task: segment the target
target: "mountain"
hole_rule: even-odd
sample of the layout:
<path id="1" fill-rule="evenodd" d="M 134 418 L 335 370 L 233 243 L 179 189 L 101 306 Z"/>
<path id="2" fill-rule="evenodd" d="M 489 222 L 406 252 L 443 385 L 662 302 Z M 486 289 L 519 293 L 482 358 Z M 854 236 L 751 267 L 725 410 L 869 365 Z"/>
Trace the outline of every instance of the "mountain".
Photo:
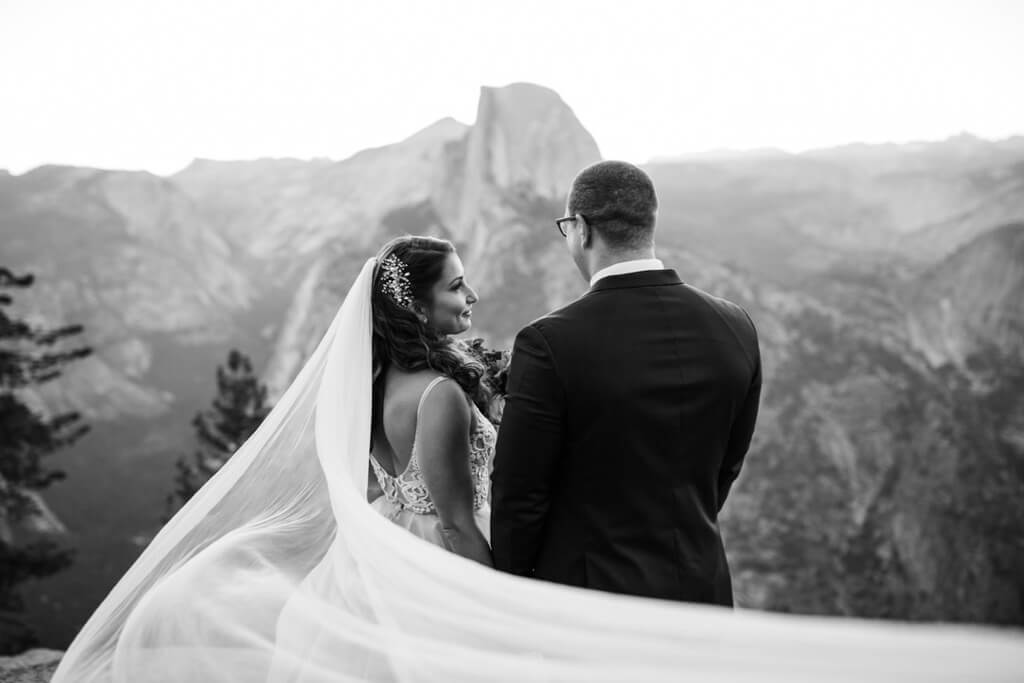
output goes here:
<path id="1" fill-rule="evenodd" d="M 732 158 L 651 163 L 647 168 L 660 191 L 659 224 L 668 229 L 673 244 L 706 251 L 716 258 L 731 260 L 772 279 L 800 277 L 806 272 L 827 270 L 854 253 L 859 259 L 889 259 L 917 269 L 940 260 L 984 232 L 1024 214 L 1024 137 L 995 142 L 960 137 L 940 142 L 899 145 L 855 145 L 794 155 L 737 155 Z"/>
<path id="2" fill-rule="evenodd" d="M 809 278 L 800 290 L 784 289 L 735 277 L 737 285 L 707 283 L 746 305 L 760 330 L 766 377 L 758 428 L 742 480 L 726 509 L 723 525 L 741 604 L 782 611 L 930 620 L 956 620 L 1021 624 L 1024 595 L 1024 501 L 1018 493 L 1024 489 L 1024 371 L 1018 323 L 1024 286 L 1014 272 L 1024 264 L 1020 253 L 1004 248 L 1022 237 L 1019 226 L 1010 226 L 982 236 L 927 273 L 902 283 L 859 265 Z M 964 356 L 942 356 L 933 352 L 937 335 L 915 333 L 913 321 L 932 321 L 935 309 L 962 313 L 941 318 L 945 336 L 978 342 L 958 347 Z M 959 277 L 972 278 L 979 308 L 970 308 L 973 292 Z M 988 369 L 984 382 L 975 381 L 980 368 Z"/>
<path id="3" fill-rule="evenodd" d="M 983 235 L 921 275 L 910 288 L 910 329 L 916 345 L 923 350 L 933 365 L 952 365 L 967 373 L 1001 373 L 1002 366 L 984 367 L 986 358 L 996 358 L 1016 364 L 1024 364 L 1024 221 L 1002 226 Z"/>
<path id="4" fill-rule="evenodd" d="M 849 166 L 855 166 L 870 174 L 886 174 L 895 172 L 922 171 L 954 168 L 965 171 L 989 168 L 1019 161 L 1024 154 L 1024 136 L 1013 136 L 997 141 L 989 140 L 964 132 L 941 141 L 920 141 L 900 144 L 894 143 L 869 144 L 857 143 L 831 148 L 812 150 L 805 153 L 807 157 L 834 161 Z"/>
<path id="5" fill-rule="evenodd" d="M 741 605 L 780 611 L 1024 624 L 1021 499 L 1024 482 L 1024 360 L 1021 353 L 1021 226 L 1024 221 L 1024 150 L 1019 139 L 995 142 L 966 137 L 932 143 L 860 145 L 795 155 L 766 153 L 663 160 L 647 165 L 659 191 L 658 252 L 686 281 L 745 306 L 760 330 L 766 386 L 754 445 L 721 520 Z M 21 176 L 0 175 L 0 233 L 3 265 L 36 273 L 39 286 L 18 304 L 43 320 L 83 323 L 98 357 L 38 402 L 88 407 L 94 430 L 71 451 L 54 457 L 70 476 L 45 496 L 80 548 L 75 569 L 38 584 L 32 610 L 48 644 L 62 647 L 158 525 L 175 458 L 193 448 L 189 419 L 214 396 L 213 371 L 233 346 L 251 354 L 277 397 L 323 333 L 363 261 L 391 236 L 412 232 L 454 240 L 480 297 L 473 334 L 505 347 L 522 324 L 580 295 L 585 289 L 554 226 L 575 171 L 601 157 L 597 143 L 556 92 L 526 83 L 501 88 L 482 87 L 473 125 L 443 118 L 404 140 L 341 160 L 197 161 L 173 177 L 48 166 Z"/>
<path id="6" fill-rule="evenodd" d="M 36 275 L 36 285 L 21 305 L 26 317 L 87 322 L 95 356 L 72 365 L 59 392 L 47 395 L 50 402 L 81 411 L 87 418 L 111 419 L 123 416 L 154 417 L 166 411 L 172 398 L 145 377 L 159 364 L 154 348 L 169 341 L 184 346 L 223 345 L 232 334 L 231 315 L 252 305 L 246 277 L 235 268 L 230 247 L 199 215 L 192 200 L 170 181 L 147 173 L 111 171 L 49 166 L 18 176 L 0 177 L 0 235 L 5 263 Z"/>
<path id="7" fill-rule="evenodd" d="M 713 162 L 782 158 L 791 157 L 792 153 L 776 148 L 764 147 L 748 149 L 716 148 L 698 152 L 683 153 L 674 155 L 658 155 L 649 160 L 650 164 L 659 164 L 697 162 Z"/>
<path id="8" fill-rule="evenodd" d="M 482 88 L 477 114 L 477 121 L 467 143 L 457 224 L 471 225 L 476 213 L 482 208 L 480 192 L 486 187 L 563 201 L 571 179 L 579 169 L 600 159 L 597 144 L 560 97 L 552 91 L 521 83 L 498 89 Z"/>
<path id="9" fill-rule="evenodd" d="M 341 162 L 280 160 L 241 162 L 196 161 L 174 176 L 172 180 L 196 201 L 205 215 L 248 261 L 283 268 L 287 275 L 297 268 L 293 264 L 339 238 L 366 247 L 381 216 L 397 205 L 429 200 L 444 169 L 443 157 L 447 142 L 463 138 L 468 127 L 447 118 L 395 145 L 363 151 Z"/>

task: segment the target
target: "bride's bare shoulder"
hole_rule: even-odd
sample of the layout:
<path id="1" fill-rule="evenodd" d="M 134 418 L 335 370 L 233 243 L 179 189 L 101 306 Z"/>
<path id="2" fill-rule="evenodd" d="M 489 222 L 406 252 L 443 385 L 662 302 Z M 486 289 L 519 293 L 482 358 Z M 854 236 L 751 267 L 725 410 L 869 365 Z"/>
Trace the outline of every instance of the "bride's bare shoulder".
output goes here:
<path id="1" fill-rule="evenodd" d="M 384 403 L 385 411 L 394 410 L 405 412 L 411 408 L 414 412 L 418 405 L 421 397 L 431 382 L 440 377 L 445 377 L 440 373 L 428 369 L 410 372 L 393 368 L 388 370 L 385 379 Z"/>

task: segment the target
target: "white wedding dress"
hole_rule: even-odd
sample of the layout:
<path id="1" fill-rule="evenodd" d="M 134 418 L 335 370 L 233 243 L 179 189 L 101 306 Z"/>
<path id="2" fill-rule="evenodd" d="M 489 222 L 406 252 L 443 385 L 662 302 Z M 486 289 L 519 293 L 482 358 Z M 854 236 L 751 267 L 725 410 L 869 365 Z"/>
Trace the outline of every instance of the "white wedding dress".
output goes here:
<path id="1" fill-rule="evenodd" d="M 166 683 L 382 681 L 420 682 L 577 681 L 815 681 L 1024 681 L 1024 640 L 1018 631 L 771 614 L 628 597 L 562 586 L 500 573 L 425 541 L 376 512 L 366 501 L 372 378 L 370 294 L 376 263 L 366 263 L 322 341 L 288 390 L 253 436 L 160 532 L 86 623 L 68 650 L 53 679 L 54 683 Z M 391 500 L 416 502 L 402 475 Z"/>

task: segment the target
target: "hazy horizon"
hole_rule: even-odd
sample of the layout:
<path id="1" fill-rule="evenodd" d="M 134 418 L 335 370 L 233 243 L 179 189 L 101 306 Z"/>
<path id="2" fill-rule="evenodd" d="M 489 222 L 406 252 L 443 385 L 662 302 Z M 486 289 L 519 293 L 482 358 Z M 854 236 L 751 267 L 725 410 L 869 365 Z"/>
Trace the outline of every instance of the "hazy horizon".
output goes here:
<path id="1" fill-rule="evenodd" d="M 919 144 L 938 143 L 963 136 L 971 137 L 993 143 L 999 143 L 1024 136 L 1020 133 L 999 137 L 985 137 L 969 131 L 961 131 L 942 138 L 930 139 L 887 140 L 869 142 L 856 140 L 817 147 L 795 150 L 769 146 L 742 148 L 721 147 L 663 154 L 657 154 L 649 158 L 635 161 L 642 165 L 666 160 L 713 157 L 717 155 L 752 155 L 763 152 L 777 152 L 797 156 L 818 151 L 859 145 L 874 146 L 895 145 L 899 146 Z M 225 162 L 292 161 L 306 162 L 325 161 L 332 163 L 344 161 L 369 149 L 380 147 L 380 145 L 358 149 L 348 156 L 341 158 L 322 156 L 303 157 L 289 156 L 260 156 L 244 158 L 226 158 L 194 157 L 182 166 L 166 172 L 158 172 L 143 168 L 126 168 L 103 166 L 89 166 L 59 162 L 46 162 L 20 170 L 14 170 L 0 166 L 0 170 L 8 171 L 13 175 L 22 175 L 38 168 L 48 166 L 94 168 L 98 170 L 121 171 L 144 171 L 163 177 L 172 176 L 198 161 Z M 433 124 L 428 124 L 413 133 L 383 145 L 396 144 Z"/>
<path id="2" fill-rule="evenodd" d="M 731 156 L 756 155 L 760 153 L 781 153 L 795 156 L 825 150 L 860 145 L 871 146 L 928 144 L 939 143 L 963 136 L 967 136 L 992 143 L 997 143 L 1024 137 L 1024 133 L 1017 133 L 1004 136 L 990 137 L 979 135 L 971 131 L 960 131 L 941 138 L 869 141 L 856 140 L 795 150 L 769 146 L 762 146 L 743 148 L 722 147 L 652 155 L 648 159 L 630 160 L 641 165 L 667 161 L 693 159 L 697 160 Z M 180 167 L 165 171 L 156 171 L 145 168 L 130 168 L 107 166 L 92 166 L 55 161 L 42 163 L 22 169 L 13 169 L 0 166 L 0 171 L 6 171 L 15 176 L 23 175 L 39 168 L 48 166 L 90 168 L 109 171 L 144 171 L 160 177 L 170 177 L 182 171 L 197 161 L 224 162 L 294 161 L 311 163 L 318 161 L 333 163 L 344 161 L 369 149 L 396 144 L 434 124 L 428 124 L 414 132 L 388 143 L 358 149 L 346 157 L 336 158 L 325 156 L 298 157 L 294 156 L 259 156 L 244 158 L 227 158 L 193 157 Z M 603 154 L 604 159 L 613 158 Z M 459 121 L 465 125 L 473 125 L 465 122 Z"/>

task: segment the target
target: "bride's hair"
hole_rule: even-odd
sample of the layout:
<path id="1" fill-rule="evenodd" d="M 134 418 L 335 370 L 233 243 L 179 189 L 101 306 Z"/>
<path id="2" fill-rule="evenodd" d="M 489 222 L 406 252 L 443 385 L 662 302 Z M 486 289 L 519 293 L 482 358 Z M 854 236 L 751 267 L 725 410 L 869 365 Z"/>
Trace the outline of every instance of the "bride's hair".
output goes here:
<path id="1" fill-rule="evenodd" d="M 414 301 L 430 303 L 432 289 L 441 276 L 447 256 L 455 252 L 454 244 L 446 240 L 420 236 L 404 236 L 393 239 L 383 246 L 377 255 L 371 299 L 373 322 L 372 352 L 375 371 L 383 371 L 392 366 L 409 372 L 430 368 L 456 381 L 467 395 L 480 404 L 482 397 L 481 379 L 484 373 L 484 366 L 462 349 L 461 345 L 428 323 L 423 323 L 413 310 L 398 303 L 395 298 L 394 272 L 380 266 L 392 255 L 404 265 L 402 277 L 408 278 L 408 291 Z"/>

